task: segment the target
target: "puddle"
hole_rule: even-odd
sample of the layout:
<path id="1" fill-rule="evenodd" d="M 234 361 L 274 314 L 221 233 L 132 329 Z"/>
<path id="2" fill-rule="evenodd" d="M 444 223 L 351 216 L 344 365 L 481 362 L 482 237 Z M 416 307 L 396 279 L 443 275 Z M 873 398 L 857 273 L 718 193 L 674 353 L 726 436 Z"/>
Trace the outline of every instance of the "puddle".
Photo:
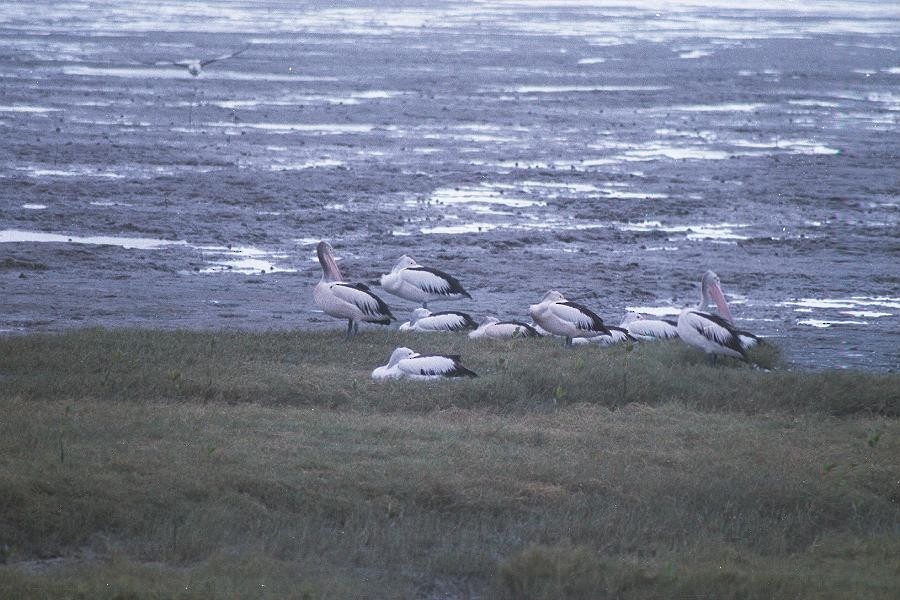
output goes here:
<path id="1" fill-rule="evenodd" d="M 884 297 L 870 297 L 856 296 L 854 297 L 839 299 L 827 299 L 807 298 L 784 302 L 779 305 L 784 306 L 792 306 L 811 309 L 851 309 L 863 306 L 880 307 L 887 308 L 900 309 L 900 298 Z"/>
<path id="2" fill-rule="evenodd" d="M 343 166 L 346 164 L 342 161 L 331 159 L 320 159 L 316 160 L 311 160 L 300 163 L 286 164 L 276 164 L 270 165 L 270 169 L 274 171 L 284 171 L 303 170 L 319 168 L 333 168 Z"/>
<path id="3" fill-rule="evenodd" d="M 662 91 L 671 89 L 667 86 L 620 85 L 578 86 L 547 86 L 532 85 L 530 86 L 521 86 L 510 88 L 499 88 L 486 91 L 505 93 L 532 94 L 584 93 L 607 92 L 647 92 Z"/>
<path id="4" fill-rule="evenodd" d="M 747 224 L 726 223 L 685 225 L 664 225 L 658 221 L 642 221 L 644 222 L 615 224 L 616 228 L 622 231 L 647 232 L 659 231 L 669 233 L 685 234 L 686 239 L 696 241 L 708 240 L 729 243 L 734 243 L 738 240 L 745 240 L 749 237 L 735 233 L 734 229 L 747 228 Z"/>
<path id="5" fill-rule="evenodd" d="M 44 242 L 49 243 L 69 243 L 118 246 L 127 249 L 158 249 L 170 246 L 186 246 L 188 242 L 136 237 L 101 236 L 74 236 L 62 234 L 15 230 L 1 230 L 0 235 L 0 243 Z"/>
<path id="6" fill-rule="evenodd" d="M 277 73 L 252 73 L 217 69 L 213 67 L 204 69 L 199 77 L 192 76 L 185 68 L 165 66 L 153 67 L 101 67 L 79 66 L 67 66 L 62 69 L 64 75 L 95 77 L 108 77 L 150 79 L 180 79 L 197 81 L 202 79 L 243 81 L 292 82 L 304 83 L 315 82 L 334 82 L 339 80 L 335 77 L 316 77 Z"/>
<path id="7" fill-rule="evenodd" d="M 25 113 L 38 114 L 61 111 L 61 109 L 47 107 L 20 105 L 0 105 L 0 112 L 15 113 Z"/>
<path id="8" fill-rule="evenodd" d="M 477 187 L 443 188 L 435 190 L 430 197 L 430 201 L 436 204 L 454 205 L 477 204 L 485 204 L 498 205 L 513 208 L 521 208 L 547 206 L 545 202 L 512 197 L 508 197 L 504 192 L 515 190 L 514 186 L 495 184 L 487 184 Z"/>
<path id="9" fill-rule="evenodd" d="M 24 209 L 33 210 L 43 210 L 47 208 L 47 205 L 41 204 L 37 204 L 27 203 L 22 205 L 23 210 Z"/>
<path id="10" fill-rule="evenodd" d="M 371 133 L 377 126 L 366 124 L 341 124 L 278 123 L 222 122 L 210 122 L 202 125 L 206 127 L 224 128 L 229 130 L 252 129 L 257 129 L 280 134 L 296 132 L 324 135 L 353 134 Z M 187 128 L 173 128 L 172 131 L 197 132 L 202 130 Z"/>

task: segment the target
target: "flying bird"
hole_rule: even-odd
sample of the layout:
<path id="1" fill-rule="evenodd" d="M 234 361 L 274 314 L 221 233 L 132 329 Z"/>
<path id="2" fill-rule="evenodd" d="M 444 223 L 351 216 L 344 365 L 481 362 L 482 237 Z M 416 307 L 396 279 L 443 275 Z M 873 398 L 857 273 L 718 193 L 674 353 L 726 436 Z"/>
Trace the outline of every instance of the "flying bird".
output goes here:
<path id="1" fill-rule="evenodd" d="M 701 279 L 700 286 L 701 299 L 697 306 L 684 308 L 679 315 L 677 329 L 680 338 L 686 343 L 702 350 L 709 356 L 711 362 L 715 363 L 717 356 L 727 356 L 747 361 L 744 343 L 741 340 L 739 331 L 734 328 L 732 316 L 722 291 L 719 277 L 711 270 L 705 272 Z M 711 299 L 719 309 L 719 315 L 705 311 Z"/>
<path id="2" fill-rule="evenodd" d="M 394 350 L 387 365 L 375 368 L 371 375 L 373 379 L 398 379 L 431 380 L 457 378 L 465 377 L 474 378 L 477 374 L 463 366 L 458 355 L 420 354 L 406 347 L 401 347 Z"/>
<path id="3" fill-rule="evenodd" d="M 442 271 L 420 265 L 408 255 L 402 255 L 390 273 L 381 276 L 380 281 L 382 288 L 389 293 L 407 300 L 420 303 L 426 308 L 429 301 L 464 298 L 471 298 L 470 294 L 465 290 L 456 278 Z"/>
<path id="4" fill-rule="evenodd" d="M 225 60 L 239 56 L 249 48 L 249 44 L 238 50 L 227 54 L 204 60 L 198 59 L 186 59 L 178 61 L 158 61 L 153 64 L 157 65 L 172 65 L 184 67 L 194 77 L 199 77 L 203 68 L 212 63 Z"/>
<path id="5" fill-rule="evenodd" d="M 405 331 L 437 332 L 458 331 L 476 328 L 476 323 L 469 314 L 457 311 L 445 311 L 433 312 L 421 307 L 414 310 L 410 321 L 402 324 L 399 329 Z"/>
<path id="6" fill-rule="evenodd" d="M 358 330 L 358 322 L 368 322 L 386 325 L 395 319 L 386 303 L 377 296 L 363 283 L 349 283 L 344 281 L 333 254 L 333 250 L 328 242 L 322 241 L 317 245 L 317 255 L 323 271 L 322 279 L 316 284 L 313 293 L 315 303 L 327 314 L 334 317 L 348 320 L 347 339 L 352 338 Z"/>
<path id="7" fill-rule="evenodd" d="M 529 306 L 529 314 L 536 324 L 551 334 L 565 337 L 565 345 L 572 345 L 572 339 L 576 337 L 593 337 L 601 335 L 612 335 L 598 315 L 581 304 L 569 301 L 559 291 L 551 290 L 544 295 L 540 303 Z"/>

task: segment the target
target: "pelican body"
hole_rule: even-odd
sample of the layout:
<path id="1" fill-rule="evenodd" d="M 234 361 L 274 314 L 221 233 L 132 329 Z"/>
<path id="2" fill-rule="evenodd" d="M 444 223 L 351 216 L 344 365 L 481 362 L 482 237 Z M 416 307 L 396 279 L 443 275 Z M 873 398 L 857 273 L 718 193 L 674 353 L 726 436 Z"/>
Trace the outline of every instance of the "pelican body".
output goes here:
<path id="1" fill-rule="evenodd" d="M 631 335 L 626 328 L 614 326 L 607 326 L 609 334 L 603 334 L 591 337 L 576 337 L 572 339 L 572 344 L 577 345 L 594 344 L 602 346 L 611 346 L 625 342 L 637 342 L 636 338 Z"/>
<path id="2" fill-rule="evenodd" d="M 449 299 L 471 298 L 470 294 L 465 290 L 456 278 L 442 271 L 419 265 L 416 261 L 404 254 L 395 265 L 390 273 L 381 276 L 380 284 L 385 291 L 394 295 L 413 302 L 421 303 L 424 308 L 429 301 Z"/>
<path id="3" fill-rule="evenodd" d="M 568 301 L 561 293 L 555 290 L 550 290 L 544 296 L 540 303 L 529 306 L 529 313 L 536 324 L 551 334 L 565 337 L 565 345 L 571 345 L 574 337 L 593 337 L 603 335 L 612 335 L 598 315 L 589 309 L 577 303 Z"/>
<path id="4" fill-rule="evenodd" d="M 713 271 L 706 271 L 701 280 L 701 299 L 697 306 L 684 308 L 678 318 L 677 330 L 680 338 L 686 343 L 705 351 L 713 363 L 718 355 L 747 360 L 745 349 L 738 332 L 733 325 L 733 318 L 722 291 L 719 277 Z M 719 316 L 705 311 L 711 298 L 719 309 Z"/>
<path id="5" fill-rule="evenodd" d="M 432 312 L 425 308 L 420 308 L 413 310 L 411 321 L 404 323 L 400 326 L 400 331 L 442 332 L 467 330 L 476 328 L 476 324 L 472 317 L 466 313 L 457 311 L 446 311 Z"/>
<path id="6" fill-rule="evenodd" d="M 348 320 L 347 338 L 351 338 L 358 330 L 358 322 L 368 322 L 386 325 L 395 319 L 387 305 L 364 284 L 344 282 L 334 257 L 332 248 L 327 242 L 321 241 L 317 247 L 317 255 L 323 270 L 322 278 L 315 287 L 313 293 L 315 303 L 327 314 L 333 317 Z"/>
<path id="7" fill-rule="evenodd" d="M 485 338 L 496 339 L 507 339 L 525 337 L 540 337 L 540 333 L 531 325 L 517 321 L 501 321 L 495 317 L 486 317 L 476 329 L 468 334 L 468 338 L 475 339 Z"/>
<path id="8" fill-rule="evenodd" d="M 420 354 L 406 347 L 401 347 L 394 350 L 387 365 L 375 368 L 371 375 L 373 379 L 397 379 L 432 380 L 467 377 L 477 377 L 477 374 L 463 366 L 460 362 L 460 357 L 456 355 Z"/>
<path id="9" fill-rule="evenodd" d="M 648 319 L 637 313 L 631 312 L 626 315 L 621 324 L 628 332 L 632 336 L 641 341 L 647 341 L 665 339 L 673 339 L 678 338 L 677 321 L 664 319 Z"/>

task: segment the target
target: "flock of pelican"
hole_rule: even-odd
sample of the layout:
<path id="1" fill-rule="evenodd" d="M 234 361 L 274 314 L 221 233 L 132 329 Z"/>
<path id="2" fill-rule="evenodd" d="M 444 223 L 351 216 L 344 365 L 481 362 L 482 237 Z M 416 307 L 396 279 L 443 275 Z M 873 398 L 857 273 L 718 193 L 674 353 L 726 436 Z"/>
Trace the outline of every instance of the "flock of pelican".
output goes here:
<path id="1" fill-rule="evenodd" d="M 564 338 L 566 346 L 586 344 L 613 345 L 621 342 L 679 338 L 686 343 L 702 350 L 715 362 L 718 356 L 727 356 L 747 361 L 747 349 L 760 342 L 758 337 L 736 327 L 722 289 L 719 277 L 712 271 L 706 271 L 700 280 L 700 303 L 683 309 L 676 320 L 648 318 L 636 313 L 629 313 L 619 326 L 605 325 L 601 317 L 586 306 L 566 299 L 559 291 L 549 290 L 539 302 L 528 307 L 531 323 L 487 317 L 479 325 L 466 313 L 452 310 L 433 312 L 426 307 L 430 301 L 472 298 L 456 278 L 440 270 L 421 265 L 405 254 L 398 261 L 391 271 L 380 278 L 380 285 L 388 293 L 422 305 L 414 310 L 410 321 L 399 326 L 401 331 L 435 332 L 444 331 L 469 331 L 469 338 L 511 339 L 551 335 Z M 345 281 L 336 262 L 331 244 L 322 240 L 316 248 L 323 274 L 313 291 L 314 301 L 327 315 L 347 321 L 347 339 L 353 338 L 361 322 L 387 325 L 396 319 L 387 304 L 365 284 Z M 395 349 L 386 365 L 376 368 L 371 375 L 376 379 L 408 378 L 413 379 L 432 379 L 477 376 L 460 363 L 460 357 L 455 355 L 421 354 L 405 347 Z M 719 313 L 708 310 L 712 302 Z"/>

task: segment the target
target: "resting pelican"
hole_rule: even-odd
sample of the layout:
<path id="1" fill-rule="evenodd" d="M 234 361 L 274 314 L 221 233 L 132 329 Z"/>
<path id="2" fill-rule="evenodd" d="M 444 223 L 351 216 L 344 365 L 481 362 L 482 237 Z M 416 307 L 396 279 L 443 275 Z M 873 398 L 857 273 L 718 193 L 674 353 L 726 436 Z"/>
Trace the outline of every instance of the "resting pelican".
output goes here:
<path id="1" fill-rule="evenodd" d="M 387 365 L 374 369 L 371 375 L 373 379 L 393 379 L 406 378 L 420 380 L 429 380 L 465 377 L 477 377 L 477 374 L 463 366 L 460 362 L 460 357 L 455 355 L 419 354 L 406 347 L 401 347 L 394 350 Z"/>
<path id="2" fill-rule="evenodd" d="M 629 312 L 622 321 L 621 326 L 628 330 L 630 334 L 639 340 L 644 341 L 648 341 L 660 339 L 673 339 L 678 337 L 677 325 L 677 321 L 665 319 L 648 319 L 637 313 L 633 312 Z"/>
<path id="3" fill-rule="evenodd" d="M 609 330 L 605 327 L 601 318 L 591 310 L 577 303 L 568 301 L 561 293 L 555 290 L 550 290 L 544 296 L 540 303 L 529 306 L 529 313 L 536 323 L 549 333 L 565 337 L 565 345 L 572 345 L 572 337 L 593 337 L 601 335 L 611 335 Z"/>
<path id="4" fill-rule="evenodd" d="M 427 307 L 427 302 L 436 300 L 447 299 L 471 298 L 470 294 L 465 290 L 456 278 L 439 270 L 421 266 L 409 256 L 403 254 L 395 265 L 390 273 L 380 277 L 380 285 L 388 292 L 399 297 L 415 302 L 421 302 L 423 307 Z"/>
<path id="5" fill-rule="evenodd" d="M 485 317 L 477 329 L 468 333 L 468 337 L 472 339 L 486 338 L 497 339 L 504 339 L 526 337 L 540 337 L 541 334 L 532 326 L 522 322 L 509 320 L 507 321 L 501 321 L 495 317 Z"/>
<path id="6" fill-rule="evenodd" d="M 572 339 L 572 344 L 577 345 L 594 344 L 602 346 L 610 346 L 629 341 L 634 342 L 638 341 L 625 328 L 613 326 L 607 326 L 609 334 L 603 334 L 591 337 L 576 337 Z"/>
<path id="7" fill-rule="evenodd" d="M 400 331 L 413 331 L 434 332 L 457 331 L 476 328 L 476 324 L 470 315 L 457 311 L 442 311 L 433 313 L 426 308 L 419 307 L 413 311 L 411 321 L 404 323 L 400 326 Z"/>
<path id="8" fill-rule="evenodd" d="M 347 338 L 350 339 L 358 330 L 358 323 L 362 321 L 387 325 L 394 319 L 389 307 L 364 284 L 344 282 L 334 257 L 332 247 L 326 241 L 321 241 L 317 247 L 318 258 L 323 270 L 323 277 L 313 290 L 314 301 L 327 315 L 348 320 Z"/>
<path id="9" fill-rule="evenodd" d="M 719 277 L 713 271 L 706 271 L 701 280 L 701 301 L 696 307 L 686 307 L 679 315 L 677 329 L 679 336 L 684 342 L 701 349 L 710 356 L 710 360 L 714 363 L 718 355 L 729 356 L 743 360 L 748 360 L 738 332 L 732 325 L 733 319 L 722 291 Z M 720 316 L 705 311 L 711 298 L 719 309 Z"/>
<path id="10" fill-rule="evenodd" d="M 236 51 L 227 54 L 204 60 L 198 59 L 188 59 L 177 61 L 158 61 L 153 64 L 160 65 L 172 65 L 184 67 L 194 77 L 199 77 L 204 67 L 212 63 L 236 57 L 246 51 L 250 47 L 248 45 Z"/>

